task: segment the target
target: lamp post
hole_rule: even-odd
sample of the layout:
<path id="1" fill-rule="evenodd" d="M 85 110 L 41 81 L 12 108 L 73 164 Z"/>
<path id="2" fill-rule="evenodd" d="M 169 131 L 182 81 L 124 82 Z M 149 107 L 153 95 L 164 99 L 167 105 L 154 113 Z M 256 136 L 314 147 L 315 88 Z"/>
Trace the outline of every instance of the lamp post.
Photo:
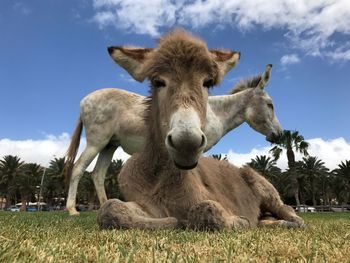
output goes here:
<path id="1" fill-rule="evenodd" d="M 44 178 L 46 172 L 46 168 L 44 168 L 43 175 L 42 173 L 40 188 L 38 200 L 38 211 L 41 211 L 41 207 L 42 209 L 40 201 L 42 193 L 42 190 Z"/>
<path id="2" fill-rule="evenodd" d="M 37 207 L 37 211 L 39 211 L 39 202 L 40 196 L 39 195 L 40 191 L 40 187 L 38 184 L 36 187 L 36 193 Z"/>

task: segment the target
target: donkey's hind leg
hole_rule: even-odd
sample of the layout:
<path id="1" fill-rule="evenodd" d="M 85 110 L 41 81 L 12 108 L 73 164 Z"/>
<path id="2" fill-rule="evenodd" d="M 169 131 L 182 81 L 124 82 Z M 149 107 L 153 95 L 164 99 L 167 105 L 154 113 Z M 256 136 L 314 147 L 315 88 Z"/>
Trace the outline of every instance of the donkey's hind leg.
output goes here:
<path id="1" fill-rule="evenodd" d="M 237 228 L 249 228 L 250 225 L 248 219 L 242 217 L 229 215 L 227 211 L 223 208 L 221 204 L 215 201 L 210 200 L 206 200 L 192 206 L 188 214 L 188 228 L 198 230 L 217 230 Z"/>
<path id="2" fill-rule="evenodd" d="M 87 146 L 81 155 L 78 160 L 74 165 L 71 178 L 70 181 L 66 207 L 70 215 L 79 215 L 79 212 L 75 209 L 76 201 L 77 189 L 79 181 L 87 167 L 97 155 L 99 153 L 100 149 L 96 147 Z"/>
<path id="3" fill-rule="evenodd" d="M 114 153 L 117 148 L 117 146 L 111 145 L 107 145 L 100 153 L 97 160 L 95 167 L 93 171 L 92 176 L 96 190 L 97 195 L 101 206 L 106 200 L 107 202 L 107 197 L 104 184 L 106 174 L 111 162 Z"/>
<path id="4" fill-rule="evenodd" d="M 102 205 L 98 212 L 97 217 L 97 222 L 101 230 L 102 229 L 131 229 L 135 228 L 140 229 L 173 229 L 178 227 L 178 220 L 173 217 L 158 218 L 154 218 L 145 211 L 140 205 L 135 202 L 124 202 L 117 199 L 109 199 Z"/>
<path id="5" fill-rule="evenodd" d="M 241 174 L 244 179 L 250 187 L 254 193 L 260 200 L 262 213 L 267 212 L 271 213 L 273 217 L 278 220 L 287 221 L 293 223 L 302 228 L 305 225 L 303 219 L 296 215 L 296 214 L 292 207 L 285 205 L 282 201 L 279 194 L 272 184 L 266 179 L 252 169 L 244 166 L 241 170 Z M 288 223 L 280 222 L 280 224 L 284 224 L 287 226 Z M 294 224 L 290 224 L 290 226 L 294 225 Z"/>

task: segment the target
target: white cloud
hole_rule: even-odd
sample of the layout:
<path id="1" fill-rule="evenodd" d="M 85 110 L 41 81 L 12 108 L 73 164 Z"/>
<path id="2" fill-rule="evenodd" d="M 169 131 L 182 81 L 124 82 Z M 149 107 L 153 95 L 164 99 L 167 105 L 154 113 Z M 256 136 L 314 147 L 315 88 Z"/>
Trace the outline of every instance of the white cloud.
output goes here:
<path id="1" fill-rule="evenodd" d="M 29 162 L 34 162 L 40 164 L 44 166 L 48 166 L 51 159 L 56 158 L 64 157 L 65 153 L 68 148 L 70 141 L 70 137 L 66 132 L 58 136 L 48 135 L 44 139 L 34 140 L 30 139 L 26 140 L 22 140 L 0 139 L 0 158 L 6 155 L 16 155 L 20 157 L 22 161 Z M 114 155 L 113 159 L 121 159 L 125 161 L 129 158 L 129 155 L 124 152 L 121 148 L 118 148 Z M 81 142 L 79 150 L 77 157 L 79 156 L 86 145 L 86 141 L 85 138 L 81 138 Z M 91 171 L 96 163 L 96 158 L 88 168 L 89 171 Z"/>
<path id="2" fill-rule="evenodd" d="M 31 14 L 32 10 L 24 4 L 22 2 L 18 2 L 13 5 L 13 9 L 17 12 L 18 12 L 23 15 L 24 15 L 28 16 L 27 15 Z"/>
<path id="3" fill-rule="evenodd" d="M 104 27 L 108 25 L 113 25 L 128 31 L 130 30 L 140 34 L 148 34 L 152 36 L 157 36 L 159 33 L 159 28 L 165 26 L 171 27 L 176 22 L 175 13 L 177 9 L 177 5 L 170 0 L 154 0 L 150 1 L 136 0 L 94 0 L 94 7 L 98 10 L 93 19 L 93 20 L 98 23 L 100 27 Z M 110 18 L 112 14 L 113 19 Z"/>
<path id="4" fill-rule="evenodd" d="M 342 161 L 350 159 L 350 143 L 346 142 L 344 138 L 340 137 L 335 139 L 329 140 L 324 140 L 320 138 L 316 138 L 307 140 L 310 144 L 309 150 L 308 151 L 310 156 L 316 156 L 320 159 L 325 162 L 326 167 L 330 169 L 335 169 Z M 232 150 L 227 153 L 228 160 L 234 164 L 240 166 L 248 162 L 253 159 L 258 155 L 269 155 L 269 151 L 272 147 L 263 147 L 259 148 L 253 148 L 250 152 L 246 153 L 238 153 Z M 288 167 L 287 162 L 285 151 L 281 156 L 277 163 L 278 166 L 283 170 Z M 296 160 L 302 160 L 302 155 L 296 152 Z"/>
<path id="5" fill-rule="evenodd" d="M 63 157 L 70 143 L 70 137 L 66 132 L 58 136 L 48 135 L 44 139 L 36 140 L 22 140 L 0 139 L 0 158 L 6 155 L 17 155 L 24 161 L 38 163 L 47 167 L 49 163 L 54 157 Z M 348 160 L 350 159 L 350 143 L 346 142 L 344 138 L 340 137 L 332 140 L 325 140 L 318 138 L 307 140 L 310 144 L 309 153 L 311 156 L 315 156 L 324 161 L 326 166 L 331 169 L 336 168 L 341 161 Z M 246 153 L 238 153 L 231 149 L 227 154 L 229 161 L 239 166 L 245 164 L 258 155 L 268 155 L 271 147 L 263 147 L 259 148 L 255 148 Z M 112 158 L 117 159 L 127 160 L 130 156 L 119 147 Z M 283 170 L 287 168 L 287 159 L 284 152 L 276 164 Z M 85 138 L 81 138 L 81 145 L 79 149 L 78 156 L 80 155 L 86 144 Z M 91 171 L 93 169 L 96 160 L 94 160 L 87 170 Z M 301 154 L 296 154 L 296 160 L 301 160 L 302 158 Z"/>
<path id="6" fill-rule="evenodd" d="M 93 19 L 98 24 L 100 28 L 102 28 L 111 24 L 113 25 L 115 21 L 114 20 L 114 15 L 113 13 L 109 11 L 104 11 L 106 12 L 99 12 L 96 14 L 95 15 Z"/>
<path id="7" fill-rule="evenodd" d="M 268 147 L 262 147 L 260 148 L 253 148 L 250 152 L 246 153 L 238 153 L 233 150 L 228 150 L 230 151 L 226 154 L 229 161 L 234 164 L 238 166 L 241 166 L 252 160 L 250 159 L 254 159 L 257 155 L 269 155 L 269 150 L 272 148 Z"/>
<path id="8" fill-rule="evenodd" d="M 141 34 L 148 34 L 152 36 L 158 36 L 164 27 L 168 28 L 177 25 L 185 25 L 194 28 L 200 28 L 211 25 L 220 28 L 227 26 L 232 26 L 240 30 L 245 31 L 258 27 L 262 27 L 267 30 L 274 29 L 281 29 L 285 31 L 285 35 L 292 47 L 303 50 L 307 55 L 316 56 L 322 56 L 332 59 L 350 60 L 347 56 L 332 54 L 340 45 L 334 38 L 334 34 L 350 35 L 350 0 L 320 0 L 316 1 L 302 0 L 298 1 L 280 0 L 262 1 L 232 0 L 209 0 L 205 1 L 197 0 L 193 1 L 157 0 L 150 1 L 136 0 L 92 0 L 96 13 L 93 20 L 101 27 L 111 25 Z M 350 51 L 350 47 L 341 51 L 345 54 Z"/>
<path id="9" fill-rule="evenodd" d="M 343 45 L 339 47 L 334 50 L 326 52 L 326 56 L 330 58 L 331 60 L 336 61 L 345 61 L 350 60 L 350 42 L 348 42 Z"/>
<path id="10" fill-rule="evenodd" d="M 290 65 L 291 64 L 295 64 L 300 62 L 300 59 L 297 54 L 288 54 L 290 55 L 285 55 L 281 57 L 280 62 L 282 66 Z"/>
<path id="11" fill-rule="evenodd" d="M 333 169 L 337 167 L 340 162 L 346 160 L 350 160 L 350 143 L 346 142 L 344 138 L 340 137 L 332 140 L 324 140 L 320 138 L 316 138 L 308 140 L 310 144 L 310 150 L 308 151 L 310 155 L 315 156 L 323 160 L 328 168 Z"/>

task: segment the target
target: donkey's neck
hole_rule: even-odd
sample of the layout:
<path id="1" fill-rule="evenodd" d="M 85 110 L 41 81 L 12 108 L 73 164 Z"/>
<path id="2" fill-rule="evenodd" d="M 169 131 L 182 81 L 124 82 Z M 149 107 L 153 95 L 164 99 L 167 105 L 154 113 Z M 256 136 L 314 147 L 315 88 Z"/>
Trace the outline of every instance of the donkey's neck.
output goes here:
<path id="1" fill-rule="evenodd" d="M 233 129 L 237 127 L 246 121 L 245 110 L 247 106 L 252 95 L 252 89 L 248 89 L 237 93 L 229 95 L 218 96 L 214 96 L 210 97 L 209 102 L 210 107 L 215 116 L 220 123 L 222 127 L 222 136 L 229 132 Z"/>
<path id="2" fill-rule="evenodd" d="M 143 151 L 141 151 L 140 155 L 143 161 L 143 168 L 148 181 L 156 183 L 154 182 L 161 180 L 166 180 L 166 178 L 162 178 L 166 175 L 166 177 L 172 178 L 175 176 L 179 176 L 183 173 L 175 165 L 173 161 L 170 157 L 168 152 L 164 144 L 160 143 L 160 144 L 155 143 L 147 138 Z M 166 171 L 166 173 L 163 172 Z"/>
<path id="3" fill-rule="evenodd" d="M 179 173 L 178 169 L 175 166 L 166 148 L 164 136 L 160 130 L 161 124 L 159 120 L 156 108 L 156 104 L 152 102 L 147 111 L 146 124 L 146 128 L 145 145 L 143 149 L 140 154 L 143 161 L 143 165 L 146 171 L 147 177 L 152 181 L 154 179 L 158 180 L 161 173 L 165 168 L 170 174 Z"/>

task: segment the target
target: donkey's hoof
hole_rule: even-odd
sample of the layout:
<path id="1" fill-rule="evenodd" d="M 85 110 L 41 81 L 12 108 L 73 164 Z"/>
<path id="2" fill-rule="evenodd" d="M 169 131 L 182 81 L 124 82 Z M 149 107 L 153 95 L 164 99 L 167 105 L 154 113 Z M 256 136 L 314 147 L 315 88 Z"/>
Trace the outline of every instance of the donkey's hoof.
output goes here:
<path id="1" fill-rule="evenodd" d="M 70 212 L 69 215 L 72 216 L 79 216 L 80 214 L 81 213 L 77 211 L 75 212 Z"/>
<path id="2" fill-rule="evenodd" d="M 123 202 L 117 199 L 110 199 L 103 204 L 98 211 L 97 216 L 97 222 L 101 230 L 102 229 L 118 229 L 129 228 L 129 224 L 131 224 L 131 219 L 129 210 L 126 204 Z"/>
<path id="3" fill-rule="evenodd" d="M 182 220 L 178 220 L 177 223 L 177 228 L 183 229 L 185 230 L 188 226 L 188 220 L 180 219 Z"/>
<path id="4" fill-rule="evenodd" d="M 208 200 L 195 205 L 191 208 L 188 214 L 188 228 L 196 230 L 207 230 L 211 231 L 220 230 L 228 227 L 227 220 L 225 216 L 225 211 L 220 204 L 213 201 Z"/>
<path id="5" fill-rule="evenodd" d="M 281 226 L 288 229 L 291 228 L 298 228 L 299 226 L 298 224 L 294 222 L 286 221 L 282 220 L 281 222 Z"/>
<path id="6" fill-rule="evenodd" d="M 235 216 L 231 217 L 233 218 L 233 224 L 232 224 L 235 229 L 245 229 L 250 228 L 250 222 L 247 217 L 241 216 Z"/>
<path id="7" fill-rule="evenodd" d="M 72 216 L 79 216 L 80 214 L 75 208 L 73 209 L 68 209 L 69 215 Z"/>
<path id="8" fill-rule="evenodd" d="M 281 220 L 281 226 L 284 228 L 290 229 L 295 228 L 306 228 L 306 224 L 305 226 L 304 222 L 300 223 L 289 221 Z"/>
<path id="9" fill-rule="evenodd" d="M 304 221 L 301 217 L 297 216 L 292 217 L 290 220 L 287 220 L 297 224 L 299 228 L 306 228 L 306 226 Z"/>

